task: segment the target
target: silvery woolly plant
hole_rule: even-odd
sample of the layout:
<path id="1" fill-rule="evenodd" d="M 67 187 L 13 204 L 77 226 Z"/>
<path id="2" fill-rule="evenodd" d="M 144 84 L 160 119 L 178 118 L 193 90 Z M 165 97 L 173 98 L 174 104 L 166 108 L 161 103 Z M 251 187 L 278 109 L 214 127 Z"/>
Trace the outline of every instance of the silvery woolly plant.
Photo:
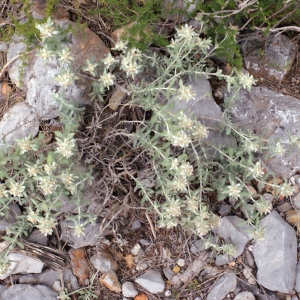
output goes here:
<path id="1" fill-rule="evenodd" d="M 4 145 L 0 151 L 1 168 L 0 173 L 0 200 L 1 206 L 0 213 L 1 217 L 9 217 L 12 203 L 16 203 L 22 208 L 23 214 L 17 218 L 16 222 L 7 229 L 6 235 L 2 237 L 8 243 L 8 247 L 0 255 L 0 274 L 6 273 L 10 265 L 7 255 L 16 245 L 23 247 L 17 239 L 28 234 L 35 226 L 45 235 L 51 235 L 58 222 L 58 218 L 62 217 L 61 208 L 67 203 L 75 203 L 75 208 L 72 215 L 65 216 L 71 223 L 75 235 L 80 236 L 84 234 L 85 223 L 94 222 L 93 216 L 84 213 L 83 209 L 86 204 L 82 195 L 83 190 L 86 184 L 91 182 L 92 178 L 89 170 L 82 167 L 80 160 L 76 153 L 77 149 L 75 137 L 82 109 L 64 98 L 64 88 L 74 81 L 76 76 L 69 72 L 72 59 L 69 50 L 58 47 L 59 43 L 58 35 L 59 31 L 55 28 L 52 20 L 48 19 L 45 24 L 38 24 L 37 28 L 41 31 L 41 42 L 43 46 L 36 54 L 46 60 L 57 57 L 62 68 L 62 72 L 57 79 L 63 87 L 60 93 L 52 95 L 59 102 L 59 115 L 63 130 L 55 132 L 55 141 L 48 145 L 44 143 L 45 137 L 42 133 L 34 138 L 30 136 L 17 140 L 15 145 Z M 65 75 L 70 73 L 69 77 Z"/>
<path id="2" fill-rule="evenodd" d="M 236 202 L 236 207 L 240 206 L 249 224 L 253 227 L 254 237 L 258 240 L 263 239 L 263 229 L 257 225 L 260 217 L 271 210 L 271 203 L 266 201 L 260 194 L 253 195 L 248 188 L 254 180 L 260 190 L 265 186 L 268 176 L 263 163 L 258 157 L 262 151 L 267 151 L 264 141 L 251 133 L 244 132 L 231 122 L 230 111 L 241 87 L 250 91 L 255 79 L 247 73 L 233 69 L 230 75 L 223 74 L 222 70 L 207 66 L 207 61 L 222 44 L 222 42 L 213 44 L 210 38 L 205 38 L 205 24 L 199 15 L 200 30 L 196 33 L 191 26 L 185 25 L 177 31 L 174 38 L 166 49 L 166 55 L 158 55 L 150 49 L 143 52 L 135 48 L 129 48 L 126 41 L 121 40 L 115 44 L 114 50 L 119 51 L 120 55 L 114 58 L 109 54 L 102 62 L 94 63 L 88 62 L 85 70 L 95 77 L 93 97 L 102 100 L 105 92 L 114 86 L 118 86 L 117 76 L 111 72 L 119 66 L 118 78 L 126 83 L 126 90 L 133 102 L 141 106 L 144 110 L 152 112 L 152 116 L 134 136 L 134 145 L 147 149 L 152 159 L 152 168 L 147 181 L 153 183 L 151 188 L 142 180 L 135 178 L 136 188 L 143 196 L 142 203 L 150 202 L 159 217 L 158 226 L 171 228 L 179 224 L 203 237 L 213 228 L 219 224 L 220 218 L 212 212 L 209 206 L 209 196 L 216 195 L 219 202 L 229 197 Z M 175 113 L 172 107 L 171 97 L 175 95 L 183 102 L 192 102 L 197 101 L 193 86 L 184 85 L 184 79 L 203 75 L 206 79 L 214 76 L 225 83 L 232 96 L 224 101 L 223 119 L 219 121 L 219 128 L 210 128 L 200 121 L 192 118 L 184 111 Z M 207 137 L 212 130 L 217 130 L 235 139 L 236 144 L 232 146 L 228 145 L 218 146 L 208 141 Z M 279 190 L 280 195 L 288 197 L 292 195 L 294 190 L 290 183 L 285 183 L 280 186 L 274 184 L 273 187 Z M 281 155 L 280 150 L 277 146 L 273 151 L 273 155 Z M 100 74 L 95 71 L 99 65 L 105 70 Z M 232 247 L 222 249 L 232 254 Z M 165 102 L 160 101 L 160 95 L 164 98 Z M 138 75 L 144 74 L 144 78 Z"/>

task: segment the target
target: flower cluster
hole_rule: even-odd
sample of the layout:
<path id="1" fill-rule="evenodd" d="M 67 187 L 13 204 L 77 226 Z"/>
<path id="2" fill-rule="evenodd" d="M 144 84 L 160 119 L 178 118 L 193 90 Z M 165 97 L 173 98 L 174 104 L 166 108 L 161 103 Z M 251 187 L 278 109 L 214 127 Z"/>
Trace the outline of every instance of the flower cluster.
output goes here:
<path id="1" fill-rule="evenodd" d="M 25 190 L 25 186 L 18 182 L 12 182 L 10 188 L 9 193 L 13 196 L 20 197 L 22 196 L 22 192 Z"/>
<path id="2" fill-rule="evenodd" d="M 62 86 L 67 87 L 74 83 L 74 79 L 75 80 L 79 78 L 70 70 L 65 70 L 65 71 L 58 75 L 57 75 L 56 79 Z"/>
<path id="3" fill-rule="evenodd" d="M 54 22 L 52 21 L 50 17 L 47 20 L 47 22 L 43 24 L 36 24 L 35 26 L 40 32 L 41 37 L 43 41 L 48 38 L 58 34 L 60 32 L 56 30 L 55 29 Z"/>
<path id="4" fill-rule="evenodd" d="M 177 29 L 177 36 L 178 40 L 182 39 L 187 41 L 191 41 L 193 38 L 193 37 L 197 36 L 197 35 L 194 30 L 192 26 L 189 26 L 186 24 L 179 29 Z"/>
<path id="5" fill-rule="evenodd" d="M 4 184 L 0 184 L 0 198 L 4 198 L 7 197 L 8 194 L 7 193 L 6 186 Z"/>
<path id="6" fill-rule="evenodd" d="M 58 143 L 58 146 L 56 152 L 61 154 L 62 156 L 66 158 L 70 158 L 73 154 L 73 151 L 75 147 L 75 140 L 72 138 L 65 138 L 62 140 L 58 138 L 56 138 Z"/>
<path id="7" fill-rule="evenodd" d="M 38 224 L 36 226 L 45 236 L 50 235 L 52 234 L 53 230 L 53 228 L 56 224 L 56 220 L 54 218 L 50 217 L 46 218 L 42 217 L 39 217 L 38 220 Z"/>
<path id="8" fill-rule="evenodd" d="M 294 187 L 289 183 L 283 183 L 281 187 L 280 188 L 280 195 L 285 197 L 289 197 L 293 195 L 294 193 Z"/>
<path id="9" fill-rule="evenodd" d="M 248 90 L 249 92 L 251 89 L 252 85 L 254 85 L 256 81 L 255 80 L 251 74 L 250 76 L 248 72 L 244 73 L 245 72 L 240 72 L 238 75 L 238 79 L 239 83 L 243 88 Z"/>
<path id="10" fill-rule="evenodd" d="M 110 52 L 105 59 L 103 61 L 105 67 L 108 68 L 116 62 L 118 60 L 115 60 L 112 56 Z"/>
<path id="11" fill-rule="evenodd" d="M 125 71 L 127 77 L 132 76 L 130 77 L 134 78 L 134 76 L 140 72 L 141 67 L 138 63 L 141 57 L 141 53 L 139 49 L 134 48 L 129 51 L 128 51 L 126 55 L 122 57 L 121 65 L 121 69 Z"/>
<path id="12" fill-rule="evenodd" d="M 228 194 L 229 196 L 234 198 L 236 199 L 240 197 L 240 194 L 242 190 L 241 184 L 239 183 L 237 184 L 233 183 L 229 186 L 228 187 Z"/>
<path id="13" fill-rule="evenodd" d="M 114 81 L 116 77 L 112 73 L 104 71 L 103 75 L 101 75 L 99 80 L 103 85 L 105 87 L 108 89 L 110 88 L 110 86 L 114 84 Z"/>
<path id="14" fill-rule="evenodd" d="M 186 86 L 182 85 L 179 90 L 179 100 L 188 101 L 195 100 L 196 94 L 194 90 L 193 91 L 192 86 Z"/>
<path id="15" fill-rule="evenodd" d="M 30 137 L 26 137 L 20 140 L 18 140 L 18 143 L 17 143 L 20 149 L 20 154 L 23 154 L 31 150 L 35 150 L 35 151 L 37 150 L 35 144 L 32 142 Z"/>
<path id="16" fill-rule="evenodd" d="M 280 156 L 284 154 L 285 150 L 285 149 L 281 143 L 279 142 L 277 142 L 275 146 L 273 151 L 275 155 Z"/>
<path id="17" fill-rule="evenodd" d="M 41 176 L 39 185 L 44 195 L 48 195 L 52 194 L 57 187 L 56 183 L 56 179 L 55 178 L 43 177 L 42 177 Z"/>
<path id="18" fill-rule="evenodd" d="M 263 168 L 261 161 L 257 161 L 259 162 L 256 162 L 254 166 L 252 167 L 254 168 L 249 168 L 249 170 L 254 178 L 258 178 L 264 175 L 264 171 Z"/>
<path id="19" fill-rule="evenodd" d="M 180 132 L 177 132 L 172 135 L 173 134 L 168 134 L 167 139 L 170 140 L 173 146 L 178 147 L 186 148 L 191 142 L 191 140 L 189 136 L 183 131 L 178 131 Z"/>
<path id="20" fill-rule="evenodd" d="M 94 76 L 96 76 L 95 71 L 95 70 L 97 66 L 97 64 L 95 63 L 93 63 L 89 60 L 87 60 L 87 64 L 83 69 L 83 71 L 88 72 Z"/>

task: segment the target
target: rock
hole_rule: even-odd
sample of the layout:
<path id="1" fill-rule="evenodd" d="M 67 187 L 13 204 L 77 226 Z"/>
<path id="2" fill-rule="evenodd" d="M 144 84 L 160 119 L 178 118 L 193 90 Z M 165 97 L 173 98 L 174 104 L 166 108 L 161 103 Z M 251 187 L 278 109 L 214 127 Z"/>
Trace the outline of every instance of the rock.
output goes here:
<path id="1" fill-rule="evenodd" d="M 171 281 L 174 275 L 175 275 L 171 268 L 169 267 L 164 267 L 163 270 L 163 272 L 166 278 L 170 281 Z"/>
<path id="2" fill-rule="evenodd" d="M 52 288 L 55 292 L 59 292 L 58 293 L 62 291 L 61 283 L 60 280 L 56 280 L 53 285 Z"/>
<path id="3" fill-rule="evenodd" d="M 84 229 L 84 234 L 79 237 L 74 233 L 74 229 L 69 227 L 71 227 L 74 225 L 74 221 L 69 221 L 63 220 L 59 222 L 61 229 L 61 241 L 76 249 L 81 247 L 90 246 L 94 246 L 96 245 L 98 240 L 101 235 L 100 228 L 100 224 L 96 222 L 94 226 L 92 223 L 85 224 Z"/>
<path id="4" fill-rule="evenodd" d="M 0 42 L 0 52 L 2 52 L 6 53 L 8 48 L 8 46 L 7 42 L 1 41 Z"/>
<path id="5" fill-rule="evenodd" d="M 24 68 L 22 79 L 19 70 L 23 63 L 21 58 L 15 60 L 9 67 L 9 74 L 12 81 L 20 88 L 24 89 L 27 94 L 26 101 L 31 107 L 36 109 L 36 112 L 40 118 L 44 120 L 57 117 L 59 104 L 55 100 L 52 95 L 53 91 L 55 92 L 61 88 L 59 82 L 53 78 L 63 71 L 58 60 L 54 58 L 45 63 L 43 59 L 32 54 L 27 54 L 27 64 Z M 88 27 L 80 28 L 73 23 L 66 19 L 54 20 L 62 29 L 66 29 L 70 25 L 73 31 L 69 33 L 69 41 L 64 46 L 69 48 L 75 64 L 82 66 L 86 64 L 87 59 L 94 59 L 99 60 L 105 57 L 109 52 L 109 50 L 97 35 L 92 32 Z M 66 89 L 65 97 L 68 102 L 71 99 L 80 104 L 88 104 L 91 85 L 89 80 L 82 77 Z M 27 46 L 18 37 L 14 35 L 9 45 L 7 56 L 8 61 L 15 56 L 25 52 Z"/>
<path id="6" fill-rule="evenodd" d="M 128 298 L 134 297 L 138 295 L 138 292 L 133 283 L 127 281 L 122 284 L 122 293 L 124 297 L 130 297 Z"/>
<path id="7" fill-rule="evenodd" d="M 228 264 L 234 261 L 235 260 L 230 257 L 231 256 L 225 255 L 217 255 L 216 258 L 215 262 L 217 266 L 221 266 L 227 264 Z"/>
<path id="8" fill-rule="evenodd" d="M 73 274 L 78 278 L 81 285 L 87 285 L 89 281 L 90 275 L 90 269 L 86 256 L 86 249 L 83 247 L 76 249 L 71 249 L 69 252 L 70 260 L 70 264 Z"/>
<path id="9" fill-rule="evenodd" d="M 221 220 L 219 227 L 217 229 L 220 237 L 224 239 L 226 243 L 232 243 L 236 249 L 236 253 L 232 257 L 236 258 L 242 254 L 244 250 L 245 245 L 253 238 L 252 231 L 253 231 L 252 227 L 246 224 L 244 220 L 236 216 L 224 216 Z"/>
<path id="10" fill-rule="evenodd" d="M 33 300 L 57 300 L 57 293 L 50 289 L 50 288 L 40 285 L 35 285 L 35 286 L 23 284 L 16 284 L 11 286 L 3 292 L 0 296 L 0 300 L 24 300 L 28 299 Z"/>
<path id="11" fill-rule="evenodd" d="M 136 243 L 130 251 L 131 251 L 132 255 L 136 256 L 139 255 L 143 254 L 143 251 L 139 243 Z"/>
<path id="12" fill-rule="evenodd" d="M 223 204 L 222 204 L 218 212 L 220 216 L 224 216 L 229 214 L 231 211 L 231 205 Z"/>
<path id="13" fill-rule="evenodd" d="M 162 6 L 163 18 L 174 21 L 180 23 L 186 22 L 189 18 L 187 16 L 195 11 L 198 0 L 189 0 L 185 1 L 175 0 L 164 0 L 162 4 Z"/>
<path id="14" fill-rule="evenodd" d="M 122 85 L 117 87 L 113 93 L 109 100 L 109 108 L 112 110 L 116 111 L 118 108 L 120 104 L 121 104 L 127 93 L 125 89 L 125 84 Z"/>
<path id="15" fill-rule="evenodd" d="M 79 289 L 79 285 L 77 279 L 73 274 L 71 270 L 69 268 L 65 268 L 63 272 L 63 278 L 64 282 L 70 283 L 71 289 L 74 291 Z"/>
<path id="16" fill-rule="evenodd" d="M 148 264 L 146 262 L 140 261 L 142 262 L 138 262 L 136 266 L 136 270 L 139 272 L 141 272 L 147 269 L 148 268 Z"/>
<path id="17" fill-rule="evenodd" d="M 99 281 L 110 290 L 114 292 L 119 293 L 122 291 L 121 285 L 118 280 L 118 278 L 115 272 L 111 270 L 108 271 L 101 276 Z"/>
<path id="18" fill-rule="evenodd" d="M 191 263 L 189 265 L 186 269 L 182 274 L 177 274 L 172 278 L 171 282 L 175 287 L 179 287 L 182 283 L 185 283 L 192 278 L 196 277 L 204 267 L 206 265 L 206 261 L 208 257 L 208 253 L 204 252 L 202 252 L 201 256 L 198 257 Z"/>
<path id="19" fill-rule="evenodd" d="M 300 193 L 298 193 L 292 200 L 292 202 L 295 207 L 295 208 L 299 209 L 300 207 Z"/>
<path id="20" fill-rule="evenodd" d="M 32 284 L 36 282 L 38 278 L 38 275 L 36 274 L 26 274 L 28 275 L 24 275 L 19 278 L 19 284 Z"/>
<path id="21" fill-rule="evenodd" d="M 299 293 L 300 293 L 300 262 L 298 262 L 296 268 L 296 277 L 294 289 Z"/>
<path id="22" fill-rule="evenodd" d="M 284 178 L 289 178 L 300 169 L 300 151 L 290 145 L 290 137 L 300 136 L 300 123 L 298 120 L 300 112 L 300 104 L 299 99 L 272 91 L 264 87 L 252 87 L 251 92 L 245 90 L 241 90 L 235 103 L 234 108 L 232 108 L 233 122 L 238 123 L 241 128 L 250 132 L 255 132 L 259 136 L 263 136 L 269 143 L 272 148 L 278 140 L 285 144 L 285 153 L 281 156 L 263 158 L 268 170 Z"/>
<path id="23" fill-rule="evenodd" d="M 248 249 L 245 249 L 245 254 L 247 263 L 249 267 L 254 267 L 254 260 L 252 255 Z"/>
<path id="24" fill-rule="evenodd" d="M 17 203 L 10 203 L 9 206 L 9 215 L 7 220 L 5 217 L 6 216 L 1 216 L 0 219 L 0 231 L 6 231 L 10 226 L 16 222 L 17 218 L 17 217 L 22 215 L 21 211 Z"/>
<path id="25" fill-rule="evenodd" d="M 144 246 L 148 246 L 154 244 L 152 242 L 146 239 L 141 239 L 139 242 L 140 244 Z"/>
<path id="26" fill-rule="evenodd" d="M 118 265 L 112 256 L 112 255 L 105 251 L 97 251 L 97 253 L 90 258 L 90 261 L 94 268 L 102 273 L 106 272 L 110 270 L 117 271 L 118 267 Z"/>
<path id="27" fill-rule="evenodd" d="M 1 296 L 1 295 L 3 292 L 4 291 L 8 288 L 7 286 L 0 284 L 0 298 Z"/>
<path id="28" fill-rule="evenodd" d="M 178 259 L 177 261 L 177 265 L 180 267 L 184 267 L 185 265 L 185 260 L 183 259 Z"/>
<path id="29" fill-rule="evenodd" d="M 163 279 L 162 278 L 161 273 L 157 270 L 149 270 L 137 278 L 136 277 L 135 282 L 142 286 L 145 289 L 149 292 L 154 294 L 163 292 L 165 288 L 165 283 Z"/>
<path id="30" fill-rule="evenodd" d="M 140 220 L 136 219 L 135 219 L 132 224 L 131 226 L 131 230 L 136 230 L 141 228 L 141 224 Z"/>
<path id="31" fill-rule="evenodd" d="M 282 81 L 284 77 L 289 71 L 297 53 L 298 47 L 296 43 L 295 43 L 285 35 L 276 33 L 268 35 L 269 39 L 267 41 L 260 36 L 259 38 L 255 39 L 249 39 L 242 43 L 242 50 L 244 54 L 244 59 L 247 70 L 254 75 L 261 77 L 266 77 L 274 79 L 280 82 Z"/>
<path id="32" fill-rule="evenodd" d="M 272 291 L 278 291 L 282 293 L 288 293 L 293 289 L 296 275 L 297 253 L 297 242 L 295 232 L 292 227 L 285 222 L 274 209 L 270 214 L 261 220 L 260 220 L 259 225 L 265 229 L 264 241 L 259 242 L 255 242 L 253 251 L 254 259 L 258 269 L 257 274 L 257 280 L 259 284 Z"/>
<path id="33" fill-rule="evenodd" d="M 29 237 L 29 240 L 32 242 L 38 243 L 38 244 L 47 246 L 48 238 L 48 237 L 44 235 L 41 231 L 37 229 L 33 229 Z"/>
<path id="34" fill-rule="evenodd" d="M 15 143 L 16 139 L 21 139 L 29 136 L 34 137 L 38 133 L 39 127 L 39 119 L 35 109 L 31 107 L 23 102 L 19 102 L 7 111 L 3 116 L 0 122 L 0 148 L 6 147 L 3 140 L 5 139 L 7 144 L 11 145 Z"/>
<path id="35" fill-rule="evenodd" d="M 241 292 L 235 296 L 234 300 L 255 300 L 255 299 L 254 295 L 250 292 L 246 291 L 242 292 Z"/>
<path id="36" fill-rule="evenodd" d="M 38 281 L 37 279 L 37 283 L 48 287 L 51 288 L 55 282 L 55 281 L 60 280 L 60 271 L 57 271 L 50 269 L 48 270 L 47 270 L 41 274 L 40 275 Z"/>
<path id="37" fill-rule="evenodd" d="M 8 257 L 10 261 L 10 265 L 9 269 L 6 273 L 1 275 L 0 278 L 2 280 L 12 274 L 22 274 L 37 273 L 41 273 L 44 263 L 38 260 L 22 254 L 20 253 L 9 253 Z"/>
<path id="38" fill-rule="evenodd" d="M 207 300 L 220 300 L 224 298 L 225 296 L 236 288 L 237 282 L 236 276 L 232 273 L 227 273 L 217 279 L 207 296 Z"/>
<path id="39" fill-rule="evenodd" d="M 207 238 L 205 239 L 200 239 L 195 241 L 192 245 L 190 249 L 190 251 L 194 254 L 199 255 L 200 253 L 201 252 L 208 249 L 210 247 L 209 243 L 214 244 L 217 242 L 217 237 L 212 235 L 211 234 L 208 238 L 209 244 L 208 242 L 206 246 L 206 242 Z"/>

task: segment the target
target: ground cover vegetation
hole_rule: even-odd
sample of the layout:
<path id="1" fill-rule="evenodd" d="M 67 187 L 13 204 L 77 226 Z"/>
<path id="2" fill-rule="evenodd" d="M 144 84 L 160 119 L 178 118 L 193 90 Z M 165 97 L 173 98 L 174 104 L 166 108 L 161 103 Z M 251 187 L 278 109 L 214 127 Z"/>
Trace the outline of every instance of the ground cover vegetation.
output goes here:
<path id="1" fill-rule="evenodd" d="M 97 182 L 106 186 L 104 199 L 127 195 L 128 186 L 133 188 L 141 205 L 153 213 L 154 221 L 158 227 L 171 228 L 179 225 L 201 237 L 205 237 L 219 222 L 219 218 L 211 208 L 212 197 L 220 201 L 230 197 L 236 201 L 236 209 L 242 208 L 247 222 L 253 226 L 256 240 L 263 238 L 263 229 L 257 226 L 259 219 L 270 211 L 270 207 L 260 194 L 254 198 L 247 187 L 251 181 L 262 191 L 269 176 L 259 155 L 281 155 L 283 151 L 282 143 L 277 143 L 275 148 L 259 137 L 250 132 L 244 132 L 232 123 L 230 111 L 241 88 L 250 90 L 255 81 L 248 73 L 241 71 L 242 59 L 237 41 L 256 31 L 265 34 L 289 30 L 291 35 L 297 28 L 297 17 L 300 13 L 297 1 L 208 1 L 197 1 L 194 12 L 188 14 L 184 13 L 191 3 L 179 8 L 174 7 L 179 16 L 187 18 L 195 17 L 199 25 L 197 30 L 186 24 L 178 24 L 180 18 L 171 21 L 162 11 L 161 1 L 98 1 L 91 9 L 86 1 L 62 2 L 70 7 L 74 20 L 81 24 L 91 19 L 92 28 L 95 20 L 102 23 L 107 32 L 99 36 L 110 43 L 109 31 L 129 25 L 118 42 L 110 44 L 113 51 L 103 61 L 88 61 L 81 71 L 73 67 L 71 55 L 62 31 L 51 19 L 51 13 L 60 2 L 47 0 L 46 16 L 42 21 L 31 18 L 29 1 L 11 1 L 28 18 L 26 23 L 19 22 L 17 13 L 8 8 L 5 13 L 8 21 L 0 29 L 0 39 L 7 40 L 15 33 L 24 35 L 29 49 L 38 48 L 37 54 L 46 61 L 57 56 L 65 70 L 56 79 L 66 88 L 81 76 L 88 76 L 94 81 L 91 96 L 94 107 L 102 107 L 107 103 L 112 87 L 121 85 L 126 92 L 128 101 L 120 115 L 128 113 L 130 108 L 136 117 L 128 116 L 118 119 L 112 114 L 106 119 L 113 119 L 114 128 L 109 136 L 103 137 L 104 122 L 98 119 L 104 115 L 97 115 L 88 129 L 83 128 L 87 112 L 73 104 L 65 101 L 63 92 L 53 95 L 60 104 L 60 121 L 63 125 L 63 132 L 56 131 L 54 140 L 48 145 L 43 144 L 44 134 L 17 141 L 16 146 L 8 146 L 0 150 L 1 163 L 0 186 L 1 216 L 8 216 L 12 202 L 18 202 L 24 213 L 3 238 L 10 245 L 1 254 L 0 272 L 4 273 L 9 266 L 8 253 L 15 246 L 23 247 L 18 239 L 36 227 L 46 235 L 51 235 L 61 216 L 62 196 L 77 204 L 77 211 L 68 216 L 77 235 L 82 235 L 85 224 L 94 221 L 94 216 L 86 214 L 82 191 L 88 185 Z M 198 100 L 192 85 L 186 85 L 185 81 L 194 79 L 198 76 L 216 79 L 232 91 L 232 96 L 222 103 L 223 116 L 214 126 L 206 125 L 205 121 L 196 119 L 182 111 L 174 111 L 174 101 L 192 102 Z M 216 145 L 207 138 L 212 131 L 234 138 L 234 145 Z M 222 69 L 208 64 L 209 59 L 224 56 L 230 64 L 230 71 L 227 75 Z M 287 197 L 293 195 L 293 187 L 287 182 L 281 185 L 273 185 L 278 191 L 278 196 Z M 230 255 L 235 250 L 229 245 L 214 246 L 216 249 Z M 93 292 L 81 292 L 82 299 L 93 299 Z M 298 147 L 298 138 L 291 138 L 291 143 Z M 60 299 L 69 299 L 68 292 L 63 292 Z M 122 160 L 130 152 L 133 159 Z M 148 174 L 146 178 L 137 175 L 144 171 Z M 162 34 L 164 26 L 169 29 L 167 35 Z M 112 159 L 123 164 L 110 164 Z M 120 181 L 121 170 L 124 176 Z M 84 162 L 84 171 L 80 166 Z"/>

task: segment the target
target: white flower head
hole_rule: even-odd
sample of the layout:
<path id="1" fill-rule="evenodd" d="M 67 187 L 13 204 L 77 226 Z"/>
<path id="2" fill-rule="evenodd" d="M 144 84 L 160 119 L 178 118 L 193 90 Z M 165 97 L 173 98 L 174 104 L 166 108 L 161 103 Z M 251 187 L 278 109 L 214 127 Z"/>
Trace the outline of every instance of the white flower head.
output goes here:
<path id="1" fill-rule="evenodd" d="M 111 53 L 109 53 L 105 59 L 103 61 L 105 67 L 108 68 L 115 62 L 117 61 L 112 57 Z"/>
<path id="2" fill-rule="evenodd" d="M 29 207 L 27 214 L 27 220 L 33 224 L 37 224 L 40 218 L 40 217 L 37 212 L 35 212 L 30 208 Z"/>
<path id="3" fill-rule="evenodd" d="M 65 173 L 64 172 L 61 176 L 61 181 L 62 181 L 64 185 L 68 186 L 72 184 L 74 180 L 74 178 L 73 174 Z"/>
<path id="4" fill-rule="evenodd" d="M 166 209 L 166 213 L 170 215 L 172 217 L 177 217 L 181 215 L 181 205 L 179 200 L 177 199 L 176 201 L 173 197 L 170 201 L 169 205 Z"/>
<path id="5" fill-rule="evenodd" d="M 84 235 L 84 229 L 85 229 L 83 224 L 76 224 L 74 228 L 74 236 L 75 234 L 78 238 L 79 237 Z"/>
<path id="6" fill-rule="evenodd" d="M 181 38 L 188 41 L 191 41 L 193 37 L 197 35 L 194 31 L 193 27 L 186 24 L 185 25 L 180 28 L 182 29 L 177 29 L 177 37 L 181 39 Z"/>
<path id="7" fill-rule="evenodd" d="M 141 67 L 135 62 L 134 62 L 130 56 L 125 56 L 127 57 L 124 57 L 121 63 L 121 69 L 122 69 L 126 72 L 126 76 L 129 77 L 130 75 L 133 79 L 135 75 L 139 73 Z"/>
<path id="8" fill-rule="evenodd" d="M 178 119 L 179 121 L 178 125 L 184 129 L 188 130 L 192 129 L 194 125 L 194 121 L 186 116 L 183 112 L 181 112 L 179 117 Z"/>
<path id="9" fill-rule="evenodd" d="M 196 94 L 194 90 L 193 91 L 191 84 L 190 86 L 186 86 L 182 85 L 179 90 L 179 100 L 187 101 L 195 100 Z"/>
<path id="10" fill-rule="evenodd" d="M 46 23 L 42 24 L 36 24 L 35 26 L 40 32 L 42 40 L 46 40 L 45 39 L 50 37 L 59 33 L 59 31 L 55 30 L 55 25 L 53 21 L 52 21 L 50 17 L 49 17 Z"/>
<path id="11" fill-rule="evenodd" d="M 0 198 L 4 198 L 8 196 L 8 191 L 7 193 L 6 186 L 5 185 L 1 183 L 0 186 Z"/>
<path id="12" fill-rule="evenodd" d="M 173 180 L 168 183 L 168 187 L 169 187 L 171 191 L 184 192 L 188 189 L 187 188 L 188 182 L 186 178 L 182 177 L 175 177 Z"/>
<path id="13" fill-rule="evenodd" d="M 201 140 L 202 139 L 207 137 L 209 132 L 206 126 L 202 124 L 199 122 L 198 121 L 194 127 L 194 132 L 193 130 L 192 135 L 196 138 Z"/>
<path id="14" fill-rule="evenodd" d="M 277 142 L 273 151 L 275 155 L 280 156 L 284 154 L 285 153 L 285 149 L 280 142 Z"/>
<path id="15" fill-rule="evenodd" d="M 99 81 L 103 84 L 104 88 L 105 86 L 108 90 L 112 84 L 113 86 L 116 76 L 109 72 L 107 74 L 106 70 L 103 74 L 102 76 L 101 74 Z"/>
<path id="16" fill-rule="evenodd" d="M 188 177 L 192 176 L 193 172 L 193 166 L 188 162 L 184 162 L 186 163 L 182 163 L 179 168 L 179 172 L 178 172 L 181 177 Z"/>
<path id="17" fill-rule="evenodd" d="M 56 183 L 56 179 L 51 179 L 48 177 L 42 177 L 41 176 L 39 185 L 44 195 L 47 195 L 45 196 L 52 194 L 57 187 Z"/>
<path id="18" fill-rule="evenodd" d="M 241 185 L 238 183 L 239 184 L 234 184 L 234 183 L 229 186 L 228 187 L 228 195 L 234 198 L 239 198 L 240 196 L 240 192 L 241 194 L 242 189 Z"/>
<path id="19" fill-rule="evenodd" d="M 198 202 L 196 198 L 195 197 L 192 197 L 188 198 L 186 202 L 187 204 L 187 209 L 193 212 L 194 213 L 196 213 L 198 210 Z"/>
<path id="20" fill-rule="evenodd" d="M 69 48 L 65 48 L 67 49 L 63 49 L 60 54 L 59 56 L 59 60 L 63 63 L 69 63 L 71 61 L 75 59 L 71 56 L 71 52 L 70 52 Z"/>
<path id="21" fill-rule="evenodd" d="M 172 160 L 170 170 L 174 170 L 177 171 L 179 167 L 179 160 L 176 158 Z"/>
<path id="22" fill-rule="evenodd" d="M 69 70 L 66 70 L 66 71 L 58 75 L 57 75 L 56 79 L 62 86 L 67 87 L 74 83 L 74 79 L 75 81 L 78 77 L 73 73 Z"/>
<path id="23" fill-rule="evenodd" d="M 136 59 L 140 59 L 142 55 L 142 53 L 139 49 L 135 48 L 133 48 L 129 50 L 128 54 L 131 58 Z"/>
<path id="24" fill-rule="evenodd" d="M 258 178 L 264 175 L 264 172 L 263 167 L 261 161 L 260 161 L 256 162 L 256 163 L 253 168 L 249 168 L 249 171 L 252 173 L 253 177 Z"/>
<path id="25" fill-rule="evenodd" d="M 280 195 L 285 197 L 289 197 L 293 195 L 294 193 L 294 187 L 289 183 L 283 183 L 280 189 Z"/>
<path id="26" fill-rule="evenodd" d="M 191 142 L 191 140 L 189 136 L 183 131 L 180 131 L 174 134 L 175 135 L 170 135 L 167 137 L 171 142 L 173 146 L 178 147 L 186 148 Z"/>
<path id="27" fill-rule="evenodd" d="M 257 152 L 259 149 L 259 144 L 255 141 L 251 141 L 247 139 L 244 142 L 244 146 L 245 150 L 247 150 L 251 152 Z"/>
<path id="28" fill-rule="evenodd" d="M 72 138 L 64 138 L 64 140 L 57 138 L 58 146 L 56 151 L 54 152 L 59 153 L 64 157 L 66 158 L 70 158 L 73 154 L 73 151 L 76 145 L 75 144 L 75 140 Z"/>
<path id="29" fill-rule="evenodd" d="M 87 60 L 87 64 L 83 69 L 83 71 L 88 72 L 94 76 L 96 76 L 95 71 L 95 67 L 96 69 L 97 65 L 96 63 L 92 63 L 91 61 Z"/>
<path id="30" fill-rule="evenodd" d="M 121 40 L 116 43 L 114 48 L 111 49 L 119 51 L 124 51 L 128 48 L 127 47 L 128 42 L 126 41 Z"/>
<path id="31" fill-rule="evenodd" d="M 52 234 L 53 230 L 53 228 L 56 224 L 56 222 L 54 218 L 50 217 L 46 218 L 42 217 L 40 217 L 38 221 L 39 223 L 36 227 L 46 236 Z"/>
<path id="32" fill-rule="evenodd" d="M 20 183 L 16 182 L 12 182 L 14 183 L 11 183 L 11 186 L 9 192 L 12 196 L 20 197 L 22 196 L 22 192 L 25 190 L 25 186 L 24 186 Z"/>
<path id="33" fill-rule="evenodd" d="M 18 143 L 17 143 L 20 148 L 20 154 L 23 154 L 29 151 L 30 150 L 36 150 L 35 147 L 32 142 L 30 138 L 31 137 L 26 137 L 20 140 L 18 140 Z"/>
<path id="34" fill-rule="evenodd" d="M 249 91 L 251 90 L 252 84 L 253 86 L 256 82 L 256 81 L 251 74 L 250 76 L 248 72 L 245 73 L 242 72 L 238 73 L 238 81 L 241 86 Z"/>
<path id="35" fill-rule="evenodd" d="M 41 49 L 40 49 L 37 54 L 37 56 L 39 56 L 45 61 L 47 61 L 53 57 L 54 57 L 54 53 L 50 50 L 49 50 L 45 47 Z"/>
<path id="36" fill-rule="evenodd" d="M 43 165 L 44 172 L 49 175 L 54 171 L 55 171 L 56 167 L 56 163 L 54 162 L 50 163 L 52 164 L 48 164 L 48 163 Z"/>
<path id="37" fill-rule="evenodd" d="M 33 166 L 25 164 L 27 168 L 27 170 L 29 177 L 33 177 L 38 175 L 39 171 L 39 168 L 37 164 L 33 165 Z"/>

